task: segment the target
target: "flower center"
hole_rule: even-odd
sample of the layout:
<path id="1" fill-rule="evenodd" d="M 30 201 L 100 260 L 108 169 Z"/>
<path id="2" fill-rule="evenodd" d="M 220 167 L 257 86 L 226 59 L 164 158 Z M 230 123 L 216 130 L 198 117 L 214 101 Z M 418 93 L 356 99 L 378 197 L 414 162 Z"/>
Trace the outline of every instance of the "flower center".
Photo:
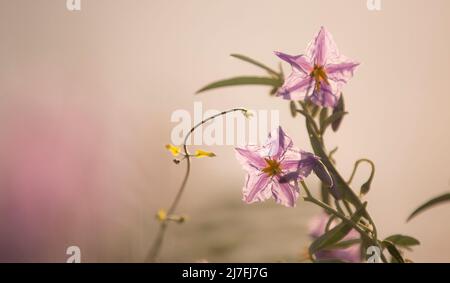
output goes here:
<path id="1" fill-rule="evenodd" d="M 323 66 L 315 65 L 310 75 L 314 80 L 315 82 L 315 90 L 320 90 L 321 84 L 322 82 L 326 82 L 324 83 L 328 84 L 328 79 L 327 74 Z"/>
<path id="2" fill-rule="evenodd" d="M 281 173 L 280 163 L 275 160 L 267 159 L 265 159 L 267 166 L 261 170 L 265 173 L 270 177 L 275 176 Z"/>

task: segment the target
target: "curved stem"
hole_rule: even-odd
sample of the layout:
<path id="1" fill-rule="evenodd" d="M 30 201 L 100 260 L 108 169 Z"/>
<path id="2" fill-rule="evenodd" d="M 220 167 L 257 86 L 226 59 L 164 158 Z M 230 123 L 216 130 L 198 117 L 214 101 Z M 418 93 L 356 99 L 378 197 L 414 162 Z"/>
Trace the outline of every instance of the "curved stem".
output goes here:
<path id="1" fill-rule="evenodd" d="M 352 182 L 358 168 L 360 164 L 364 162 L 368 163 L 371 167 L 371 170 L 370 179 L 372 179 L 375 173 L 375 166 L 374 162 L 368 159 L 364 158 L 356 161 L 352 172 L 350 177 L 347 183 L 349 184 Z M 370 215 L 368 213 L 367 218 L 372 226 L 374 237 L 377 237 L 377 231 L 376 226 Z"/>
<path id="2" fill-rule="evenodd" d="M 372 160 L 366 159 L 360 159 L 356 161 L 352 172 L 350 177 L 347 183 L 349 184 L 352 182 L 357 170 L 358 166 L 363 162 L 364 162 L 368 163 L 371 167 L 371 176 L 372 178 L 375 173 L 375 165 Z"/>
<path id="3" fill-rule="evenodd" d="M 226 115 L 230 113 L 240 111 L 244 113 L 244 114 L 248 112 L 248 110 L 241 108 L 236 108 L 221 112 L 201 121 L 192 128 L 190 130 L 187 134 L 184 139 L 183 146 L 184 156 L 187 163 L 186 167 L 186 171 L 182 182 L 180 187 L 173 201 L 168 210 L 167 215 L 172 215 L 175 211 L 185 190 L 189 177 L 191 169 L 191 156 L 188 151 L 187 146 L 187 142 L 192 133 L 198 128 L 204 124 L 220 116 Z M 163 220 L 160 225 L 160 227 L 156 238 L 146 258 L 146 262 L 155 262 L 156 259 L 161 248 L 168 225 L 167 220 Z"/>

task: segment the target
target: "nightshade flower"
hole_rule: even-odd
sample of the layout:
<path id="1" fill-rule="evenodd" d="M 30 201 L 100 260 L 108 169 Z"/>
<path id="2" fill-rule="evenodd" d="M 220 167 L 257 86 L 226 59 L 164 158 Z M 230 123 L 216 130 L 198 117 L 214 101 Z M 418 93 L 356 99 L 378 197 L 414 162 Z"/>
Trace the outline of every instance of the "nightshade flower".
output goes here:
<path id="1" fill-rule="evenodd" d="M 341 94 L 342 87 L 348 82 L 359 63 L 353 61 L 340 54 L 331 34 L 323 27 L 322 27 L 316 37 L 309 45 L 307 49 L 306 55 L 293 56 L 279 52 L 274 52 L 278 57 L 287 62 L 292 66 L 292 72 L 277 93 L 285 99 L 294 100 L 309 99 L 317 105 L 325 107 L 335 107 Z"/>
<path id="2" fill-rule="evenodd" d="M 319 251 L 315 253 L 316 260 L 339 260 L 347 262 L 356 263 L 361 262 L 361 250 L 359 242 L 352 245 L 344 248 L 339 248 L 324 250 Z M 309 236 L 314 240 L 318 238 L 324 234 L 330 216 L 325 213 L 322 213 L 311 220 L 309 224 Z M 340 243 L 346 242 L 354 240 L 360 239 L 360 235 L 357 231 L 353 229 L 342 239 Z M 330 230 L 337 225 L 337 221 L 333 221 L 330 226 Z"/>
<path id="3" fill-rule="evenodd" d="M 310 153 L 302 151 L 293 147 L 293 142 L 284 132 L 280 126 L 269 134 L 269 138 L 266 144 L 262 146 L 256 146 L 250 145 L 243 148 L 236 148 L 236 157 L 247 172 L 245 184 L 243 191 L 243 200 L 247 203 L 261 202 L 273 197 L 278 203 L 288 207 L 294 207 L 299 195 L 299 187 L 288 180 L 283 182 L 284 176 L 294 174 L 295 181 L 301 180 L 309 175 L 312 170 L 309 160 L 316 157 Z"/>

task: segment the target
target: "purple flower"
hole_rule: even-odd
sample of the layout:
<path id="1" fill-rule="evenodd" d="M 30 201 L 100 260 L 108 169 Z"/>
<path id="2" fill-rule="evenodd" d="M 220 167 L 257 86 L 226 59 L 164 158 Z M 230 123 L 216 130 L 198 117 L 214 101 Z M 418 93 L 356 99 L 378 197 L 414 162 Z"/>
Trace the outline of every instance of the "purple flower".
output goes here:
<path id="1" fill-rule="evenodd" d="M 316 157 L 310 153 L 302 151 L 293 147 L 293 142 L 284 132 L 280 126 L 269 134 L 269 138 L 266 144 L 262 146 L 254 146 L 250 145 L 243 148 L 236 148 L 236 156 L 244 168 L 247 172 L 245 184 L 243 191 L 243 200 L 247 203 L 261 202 L 273 197 L 278 203 L 288 207 L 294 207 L 299 195 L 299 190 L 297 185 L 290 182 L 283 182 L 282 177 L 293 173 L 295 174 L 294 181 L 301 180 L 309 175 L 313 168 L 306 161 Z"/>
<path id="2" fill-rule="evenodd" d="M 346 248 L 336 249 L 322 250 L 315 253 L 316 260 L 336 260 L 336 259 L 348 262 L 356 263 L 361 262 L 361 255 L 360 244 L 356 243 Z M 315 240 L 324 234 L 330 216 L 325 213 L 322 213 L 311 220 L 309 224 L 309 234 L 311 238 Z M 359 239 L 360 237 L 359 233 L 355 230 L 351 230 L 340 242 Z M 336 226 L 338 222 L 334 221 L 330 224 L 330 229 Z"/>
<path id="3" fill-rule="evenodd" d="M 354 69 L 360 64 L 350 60 L 340 54 L 331 34 L 323 27 L 322 27 L 316 37 L 309 45 L 307 49 L 306 55 L 293 56 L 279 52 L 274 52 L 278 57 L 287 62 L 292 66 L 292 72 L 278 92 L 278 95 L 285 99 L 294 100 L 309 99 L 317 105 L 325 107 L 335 107 L 339 99 L 343 85 L 353 76 Z"/>

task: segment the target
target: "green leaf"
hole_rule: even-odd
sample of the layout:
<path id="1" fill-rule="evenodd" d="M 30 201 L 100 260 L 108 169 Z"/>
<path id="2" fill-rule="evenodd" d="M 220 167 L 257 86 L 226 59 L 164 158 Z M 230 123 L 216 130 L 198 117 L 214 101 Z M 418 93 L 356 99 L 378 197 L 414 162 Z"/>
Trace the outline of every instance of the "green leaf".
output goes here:
<path id="1" fill-rule="evenodd" d="M 319 118 L 319 122 L 321 129 L 323 129 L 323 125 L 324 121 L 328 118 L 328 108 L 324 107 L 320 112 Z"/>
<path id="2" fill-rule="evenodd" d="M 321 121 L 321 133 L 323 134 L 327 128 L 328 126 L 332 125 L 335 121 L 342 120 L 342 117 L 349 113 L 348 112 L 344 112 L 340 111 L 342 112 L 335 112 L 327 118 L 325 120 Z"/>
<path id="3" fill-rule="evenodd" d="M 277 87 L 273 87 L 270 91 L 269 94 L 272 96 L 274 96 L 277 92 L 279 88 L 278 85 Z"/>
<path id="4" fill-rule="evenodd" d="M 265 77 L 242 76 L 240 77 L 236 77 L 215 82 L 212 83 L 202 88 L 196 92 L 197 94 L 209 90 L 224 87 L 243 85 L 264 85 L 276 87 L 281 87 L 282 83 L 280 79 Z"/>
<path id="5" fill-rule="evenodd" d="M 383 246 L 387 248 L 388 251 L 395 261 L 396 262 L 400 263 L 404 263 L 404 260 L 401 254 L 397 248 L 392 242 L 385 240 L 383 241 L 382 242 Z"/>
<path id="6" fill-rule="evenodd" d="M 450 201 L 450 193 L 446 193 L 442 195 L 434 198 L 428 201 L 419 207 L 408 217 L 407 221 L 409 221 L 414 217 L 425 210 L 430 208 L 436 205 L 446 202 Z"/>
<path id="7" fill-rule="evenodd" d="M 321 182 L 321 198 L 322 202 L 323 202 L 328 205 L 330 204 L 330 191 L 329 193 L 330 188 L 323 182 Z"/>
<path id="8" fill-rule="evenodd" d="M 259 67 L 265 70 L 270 74 L 275 76 L 278 78 L 280 78 L 281 77 L 279 73 L 263 64 L 251 58 L 244 55 L 236 54 L 231 54 L 232 57 L 236 58 L 254 65 Z"/>
<path id="9" fill-rule="evenodd" d="M 416 239 L 410 236 L 398 234 L 394 234 L 396 235 L 392 235 L 386 238 L 385 241 L 388 241 L 399 247 L 408 247 L 413 246 L 420 245 L 420 242 Z"/>
<path id="10" fill-rule="evenodd" d="M 310 106 L 311 108 L 311 116 L 314 117 L 316 116 L 320 109 L 320 107 L 314 104 L 315 105 Z"/>
<path id="11" fill-rule="evenodd" d="M 294 117 L 294 119 L 297 115 L 297 109 L 296 105 L 294 101 L 290 101 L 290 109 L 292 117 Z"/>
<path id="12" fill-rule="evenodd" d="M 333 114 L 336 113 L 341 112 L 345 112 L 345 108 L 344 97 L 342 93 L 341 94 L 341 95 L 337 105 L 333 110 Z M 332 124 L 332 128 L 335 133 L 338 130 L 343 119 L 343 116 L 339 117 L 341 118 L 335 120 Z"/>
<path id="13" fill-rule="evenodd" d="M 336 244 L 341 240 L 352 230 L 352 226 L 346 222 L 342 222 L 336 226 L 332 229 L 325 233 L 314 241 L 309 248 L 310 254 L 313 254 L 321 250 L 328 249 Z M 355 212 L 351 218 L 351 222 L 357 223 L 361 217 L 365 210 L 367 203 L 365 203 L 362 208 Z"/>

